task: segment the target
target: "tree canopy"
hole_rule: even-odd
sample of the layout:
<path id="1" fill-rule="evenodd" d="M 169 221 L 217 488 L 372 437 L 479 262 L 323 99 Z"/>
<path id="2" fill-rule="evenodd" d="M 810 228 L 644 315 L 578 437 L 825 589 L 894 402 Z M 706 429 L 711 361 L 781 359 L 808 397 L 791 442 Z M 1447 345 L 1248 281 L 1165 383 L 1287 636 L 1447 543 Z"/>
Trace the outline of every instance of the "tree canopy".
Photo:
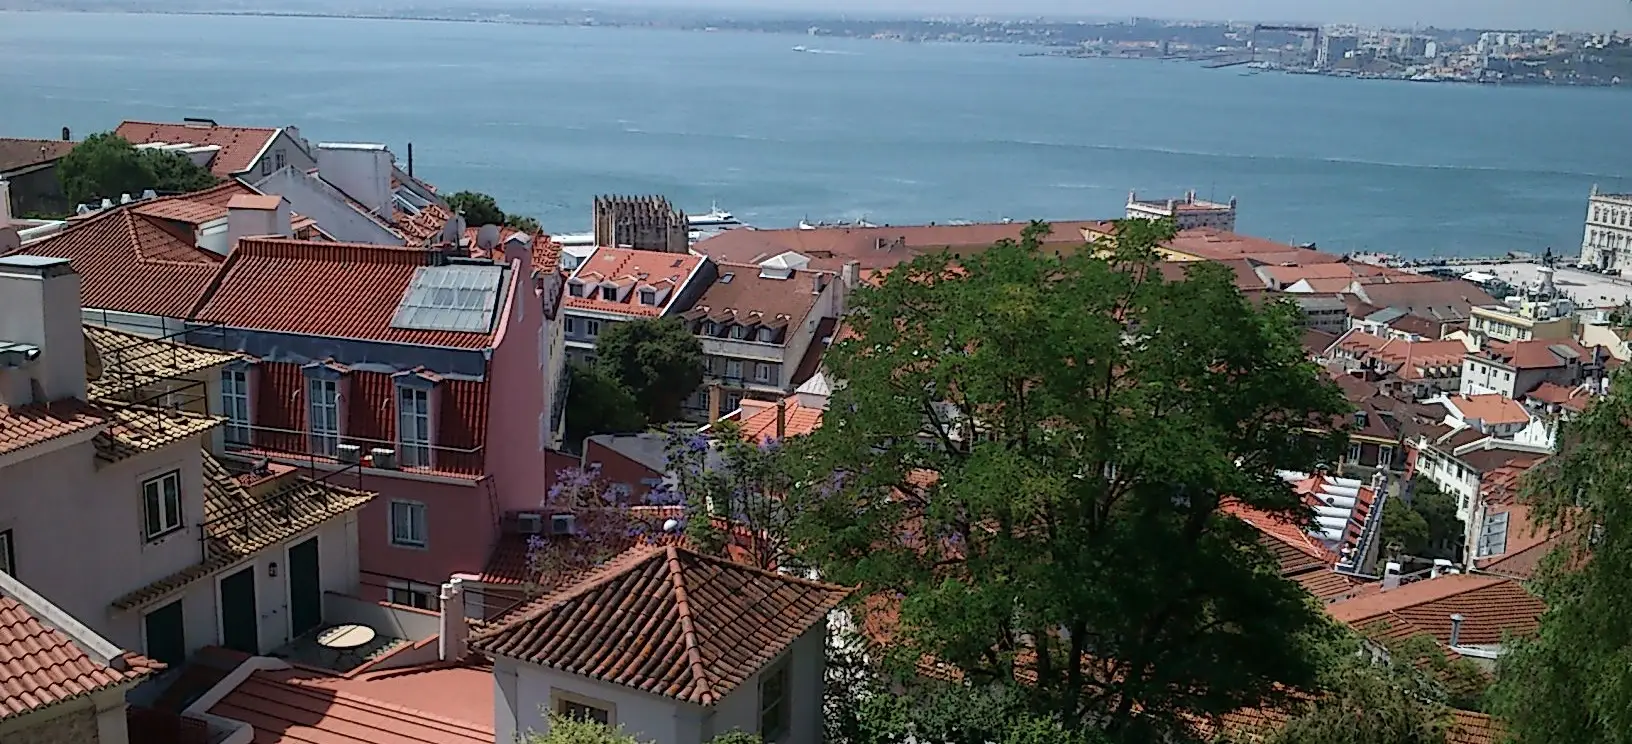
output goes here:
<path id="1" fill-rule="evenodd" d="M 696 391 L 703 381 L 705 363 L 701 342 L 675 317 L 634 320 L 605 324 L 596 344 L 597 366 L 624 386 L 634 397 L 640 410 L 649 422 L 667 422 L 679 417 L 683 402 Z"/>
<path id="2" fill-rule="evenodd" d="M 789 545 L 793 519 L 786 498 L 793 488 L 787 460 L 781 456 L 779 442 L 754 443 L 744 439 L 734 421 L 721 421 L 713 425 L 710 437 L 673 433 L 667 449 L 669 470 L 676 479 L 675 489 L 689 506 L 689 513 L 721 519 L 699 518 L 688 520 L 685 533 L 693 545 L 707 553 L 723 556 L 730 537 L 721 524 L 736 525 L 755 537 L 737 543 L 741 550 L 735 557 L 767 570 L 787 566 L 792 558 Z"/>
<path id="3" fill-rule="evenodd" d="M 1609 393 L 1559 432 L 1560 451 L 1531 470 L 1521 485 L 1521 498 L 1537 523 L 1561 536 L 1528 587 L 1549 605 L 1533 638 L 1515 640 L 1498 664 L 1499 678 L 1492 691 L 1493 709 L 1505 719 L 1516 741 L 1526 744 L 1566 741 L 1581 744 L 1626 744 L 1632 741 L 1632 613 L 1632 493 L 1626 485 L 1632 481 L 1632 384 L 1623 373 L 1615 378 Z"/>
<path id="4" fill-rule="evenodd" d="M 475 227 L 490 225 L 507 226 L 529 234 L 537 234 L 543 231 L 538 221 L 532 217 L 516 214 L 510 214 L 501 209 L 494 197 L 484 193 L 468 191 L 460 191 L 447 196 L 446 200 L 453 209 L 464 215 L 467 225 Z"/>
<path id="5" fill-rule="evenodd" d="M 1348 405 L 1300 350 L 1296 309 L 1277 302 L 1259 308 L 1241 295 L 1226 268 L 1200 263 L 1169 279 L 1153 248 L 1172 236 L 1172 223 L 1119 222 L 1115 244 L 1058 258 L 1039 247 L 1047 226 L 1033 222 L 1023 236 L 973 256 L 925 255 L 888 273 L 879 287 L 856 292 L 847 321 L 856 335 L 831 347 L 826 360 L 834 378 L 844 380 L 822 429 L 789 445 L 801 467 L 796 543 L 829 579 L 893 601 L 900 611 L 891 647 L 906 662 L 929 654 L 964 671 L 973 683 L 1006 682 L 1023 670 L 1040 710 L 1072 725 L 1093 721 L 1118 741 L 1147 741 L 1168 731 L 1183 733 L 1192 718 L 1258 704 L 1315 681 L 1315 647 L 1329 627 L 1301 589 L 1282 578 L 1252 528 L 1220 511 L 1225 497 L 1306 523 L 1312 516 L 1274 470 L 1311 468 L 1337 454 L 1341 436 L 1310 433 L 1306 424 L 1344 413 Z"/>
<path id="6" fill-rule="evenodd" d="M 565 410 L 566 426 L 565 440 L 569 449 L 579 449 L 586 437 L 606 433 L 625 433 L 643 430 L 647 424 L 647 420 L 633 394 L 616 378 L 604 369 L 596 366 L 573 363 L 569 365 L 567 401 Z"/>
<path id="7" fill-rule="evenodd" d="M 117 200 L 124 194 L 135 196 L 148 189 L 163 193 L 179 193 L 200 190 L 215 185 L 220 180 L 181 154 L 152 148 L 140 150 L 114 133 L 98 133 L 90 136 L 76 146 L 57 163 L 57 173 L 65 194 L 72 203 L 87 203 L 105 198 Z"/>

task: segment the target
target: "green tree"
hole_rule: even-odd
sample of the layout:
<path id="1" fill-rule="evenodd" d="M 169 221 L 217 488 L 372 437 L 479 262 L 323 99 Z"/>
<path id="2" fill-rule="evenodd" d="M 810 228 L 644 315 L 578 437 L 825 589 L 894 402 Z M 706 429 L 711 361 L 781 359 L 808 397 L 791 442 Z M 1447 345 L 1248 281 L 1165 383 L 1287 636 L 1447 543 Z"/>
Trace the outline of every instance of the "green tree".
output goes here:
<path id="1" fill-rule="evenodd" d="M 667 450 L 669 470 L 677 480 L 675 489 L 689 507 L 687 513 L 725 518 L 725 524 L 740 525 L 755 537 L 747 543 L 738 543 L 753 565 L 769 570 L 790 565 L 790 540 L 793 519 L 786 498 L 793 486 L 787 459 L 782 456 L 780 442 L 753 443 L 743 438 L 735 422 L 717 422 L 709 436 L 676 432 L 671 435 Z M 723 555 L 728 539 L 720 523 L 708 518 L 688 519 L 685 532 L 692 543 L 706 553 Z"/>
<path id="2" fill-rule="evenodd" d="M 1422 517 L 1428 528 L 1428 548 L 1419 556 L 1431 558 L 1452 558 L 1464 537 L 1464 524 L 1457 515 L 1457 501 L 1455 496 L 1441 491 L 1432 482 L 1419 478 L 1414 485 L 1412 509 Z"/>
<path id="3" fill-rule="evenodd" d="M 140 150 L 140 161 L 150 175 L 151 188 L 161 193 L 185 193 L 203 190 L 216 185 L 221 181 L 209 171 L 199 166 L 186 156 L 178 153 L 156 149 Z"/>
<path id="4" fill-rule="evenodd" d="M 528 216 L 512 214 L 508 214 L 504 222 L 505 225 L 528 234 L 536 236 L 542 232 L 542 227 L 536 219 Z"/>
<path id="5" fill-rule="evenodd" d="M 676 316 L 612 323 L 602 331 L 596 342 L 597 366 L 632 392 L 648 422 L 666 422 L 678 418 L 684 400 L 693 394 L 702 383 L 705 364 L 701 343 Z"/>
<path id="6" fill-rule="evenodd" d="M 1143 741 L 1187 726 L 1192 715 L 1217 714 L 1276 698 L 1280 689 L 1311 683 L 1316 671 L 1312 649 L 1327 625 L 1297 586 L 1282 579 L 1252 528 L 1220 511 L 1224 497 L 1302 522 L 1313 517 L 1274 470 L 1307 469 L 1336 458 L 1339 436 L 1308 433 L 1306 423 L 1343 414 L 1348 404 L 1301 351 L 1296 309 L 1281 302 L 1259 308 L 1242 296 L 1223 266 L 1193 265 L 1182 279 L 1166 280 L 1153 248 L 1173 235 L 1172 223 L 1120 222 L 1107 257 L 1083 250 L 1061 258 L 1039 249 L 1047 227 L 1033 222 L 1020 243 L 1006 241 L 974 256 L 921 256 L 854 295 L 849 323 L 857 335 L 830 348 L 828 366 L 847 384 L 834 394 L 823 428 L 788 445 L 803 468 L 796 543 L 830 580 L 862 587 L 862 593 L 899 597 L 899 626 L 890 647 L 904 661 L 930 653 L 982 684 L 1013 679 L 1022 667 L 1043 710 L 1069 723 L 1094 721 L 1119 741 Z"/>
<path id="7" fill-rule="evenodd" d="M 762 744 L 762 738 L 758 735 L 745 732 L 737 729 L 734 729 L 716 736 L 710 740 L 709 744 Z"/>
<path id="8" fill-rule="evenodd" d="M 1414 556 L 1424 556 L 1430 544 L 1430 528 L 1428 522 L 1411 504 L 1407 504 L 1403 499 L 1390 499 L 1386 504 L 1383 515 L 1382 532 L 1384 543 L 1391 550 Z"/>
<path id="9" fill-rule="evenodd" d="M 565 440 L 570 449 L 581 450 L 582 442 L 587 437 L 604 433 L 626 433 L 646 429 L 647 421 L 632 393 L 616 379 L 600 368 L 576 363 L 571 363 L 568 372 L 568 395 L 565 407 L 566 425 Z"/>
<path id="10" fill-rule="evenodd" d="M 1432 680 L 1408 663 L 1394 662 L 1380 665 L 1354 655 L 1332 673 L 1334 680 L 1317 700 L 1293 705 L 1294 714 L 1283 726 L 1269 731 L 1233 732 L 1232 741 L 1260 741 L 1264 744 L 1444 744 L 1452 721 L 1449 708 L 1437 698 L 1438 692 Z"/>
<path id="11" fill-rule="evenodd" d="M 108 198 L 117 200 L 121 194 L 128 193 L 134 195 L 153 186 L 153 174 L 144 164 L 141 154 L 127 141 L 112 133 L 92 134 L 75 147 L 57 163 L 57 173 L 65 194 L 72 203 L 80 204 Z"/>
<path id="12" fill-rule="evenodd" d="M 447 202 L 455 211 L 464 215 L 467 225 L 477 227 L 488 225 L 505 225 L 506 216 L 492 196 L 478 192 L 458 191 L 445 198 Z"/>
<path id="13" fill-rule="evenodd" d="M 835 744 L 912 744 L 916 742 L 935 742 L 939 744 L 1095 744 L 1105 741 L 1098 731 L 1070 725 L 1030 709 L 1029 692 L 1013 684 L 965 685 L 922 679 L 845 688 L 841 705 L 829 707 L 826 740 Z"/>
<path id="14" fill-rule="evenodd" d="M 57 172 L 66 196 L 74 203 L 87 203 L 105 198 L 117 199 L 124 194 L 136 195 L 148 189 L 164 193 L 184 193 L 208 188 L 219 182 L 217 178 L 181 154 L 153 149 L 139 150 L 122 138 L 112 133 L 100 133 L 89 136 L 58 163 Z"/>
<path id="15" fill-rule="evenodd" d="M 621 726 L 615 727 L 583 719 L 551 714 L 549 717 L 548 734 L 530 733 L 527 738 L 528 744 L 650 744 L 650 742 L 641 742 L 632 735 L 623 730 Z"/>
<path id="16" fill-rule="evenodd" d="M 1521 744 L 1568 742 L 1575 744 L 1626 744 L 1632 741 L 1632 603 L 1632 492 L 1626 485 L 1632 482 L 1632 383 L 1624 373 L 1616 377 L 1607 396 L 1599 399 L 1581 416 L 1563 426 L 1560 451 L 1530 471 L 1521 484 L 1521 498 L 1539 525 L 1562 535 L 1528 585 L 1548 606 L 1535 637 L 1514 640 L 1498 665 L 1498 680 L 1492 691 L 1492 708 L 1507 721 L 1514 739 Z"/>

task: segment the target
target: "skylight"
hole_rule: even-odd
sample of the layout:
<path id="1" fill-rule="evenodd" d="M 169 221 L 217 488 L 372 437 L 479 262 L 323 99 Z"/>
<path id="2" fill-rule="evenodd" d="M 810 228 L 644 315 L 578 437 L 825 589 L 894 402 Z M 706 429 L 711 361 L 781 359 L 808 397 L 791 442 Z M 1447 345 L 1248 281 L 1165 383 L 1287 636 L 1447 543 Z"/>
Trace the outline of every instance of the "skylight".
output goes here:
<path id="1" fill-rule="evenodd" d="M 501 266 L 450 265 L 418 268 L 391 321 L 391 327 L 399 329 L 483 333 L 491 331 L 502 291 L 502 283 L 505 269 Z"/>

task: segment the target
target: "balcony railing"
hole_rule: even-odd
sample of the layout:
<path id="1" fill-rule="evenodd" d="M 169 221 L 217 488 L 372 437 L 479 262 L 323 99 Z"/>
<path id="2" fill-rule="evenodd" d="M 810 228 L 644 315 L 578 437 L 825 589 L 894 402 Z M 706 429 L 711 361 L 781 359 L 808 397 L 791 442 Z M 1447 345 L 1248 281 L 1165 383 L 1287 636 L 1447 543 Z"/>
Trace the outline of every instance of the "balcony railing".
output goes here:
<path id="1" fill-rule="evenodd" d="M 785 347 L 779 344 L 723 338 L 707 337 L 700 337 L 704 355 L 740 358 L 781 364 L 785 357 Z"/>
<path id="2" fill-rule="evenodd" d="M 243 505 L 216 515 L 199 525 L 199 537 L 204 561 L 210 559 L 212 548 L 231 550 L 233 545 L 255 544 L 261 541 L 278 539 L 297 526 L 297 520 L 314 509 L 327 510 L 335 498 L 331 486 L 359 492 L 363 490 L 361 466 L 354 464 L 337 468 L 320 467 L 314 464 L 281 474 L 271 471 L 257 472 L 255 465 L 239 468 L 235 476 L 250 475 L 286 479 L 270 492 L 259 496 L 253 495 L 253 485 L 245 485 L 251 500 Z"/>
<path id="3" fill-rule="evenodd" d="M 229 442 L 226 451 L 243 456 L 261 455 L 291 460 L 316 468 L 332 468 L 358 465 L 377 470 L 393 470 L 410 473 L 428 474 L 479 475 L 484 473 L 484 446 L 464 448 L 416 444 L 405 445 L 401 442 L 352 436 L 342 433 L 334 436 L 316 435 L 308 431 L 249 424 L 231 424 L 229 428 L 249 431 L 249 443 Z M 376 455 L 375 450 L 390 450 L 389 460 L 383 453 Z M 354 463 L 347 452 L 354 452 L 356 459 Z"/>

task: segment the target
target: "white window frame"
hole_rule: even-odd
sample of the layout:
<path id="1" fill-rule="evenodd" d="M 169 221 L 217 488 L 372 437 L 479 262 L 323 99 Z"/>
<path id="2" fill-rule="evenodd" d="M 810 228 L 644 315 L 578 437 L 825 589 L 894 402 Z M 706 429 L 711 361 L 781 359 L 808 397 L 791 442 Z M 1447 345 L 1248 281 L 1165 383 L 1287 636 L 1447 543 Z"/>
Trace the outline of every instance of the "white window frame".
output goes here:
<path id="1" fill-rule="evenodd" d="M 16 554 L 14 534 L 14 529 L 0 530 L 0 572 L 16 577 Z"/>
<path id="2" fill-rule="evenodd" d="M 601 322 L 596 319 L 585 319 L 585 336 L 593 338 L 598 337 L 601 327 Z"/>
<path id="3" fill-rule="evenodd" d="M 653 289 L 643 289 L 639 291 L 639 300 L 641 305 L 650 306 L 657 306 L 657 292 Z"/>
<path id="4" fill-rule="evenodd" d="M 775 336 L 775 329 L 767 327 L 761 327 L 758 332 L 758 340 L 762 343 L 773 343 Z"/>
<path id="5" fill-rule="evenodd" d="M 705 321 L 702 326 L 702 331 L 704 335 L 712 337 L 718 335 L 718 324 L 713 321 Z"/>
<path id="6" fill-rule="evenodd" d="M 790 696 L 791 677 L 789 660 L 785 658 L 770 666 L 758 679 L 759 716 L 758 723 L 762 740 L 767 743 L 776 742 L 787 736 L 791 728 L 790 715 L 791 711 Z M 779 727 L 774 730 L 766 730 L 766 720 L 773 708 L 777 709 Z M 767 682 L 780 681 L 780 688 L 775 697 L 767 699 Z"/>
<path id="7" fill-rule="evenodd" d="M 387 601 L 392 604 L 430 611 L 440 611 L 440 605 L 439 588 L 430 585 L 407 581 L 389 580 L 387 584 Z"/>
<path id="8" fill-rule="evenodd" d="M 745 340 L 748 336 L 748 328 L 741 324 L 733 324 L 731 327 L 730 335 L 733 340 Z"/>
<path id="9" fill-rule="evenodd" d="M 223 432 L 225 443 L 245 446 L 251 443 L 249 377 L 248 369 L 243 368 L 226 368 L 221 371 L 221 391 L 222 413 L 228 420 Z"/>
<path id="10" fill-rule="evenodd" d="M 431 407 L 432 389 L 399 384 L 396 388 L 397 438 L 399 464 L 405 467 L 432 467 L 432 439 L 433 433 Z M 423 401 L 423 410 L 408 410 L 409 403 Z M 422 423 L 423 435 L 417 430 Z"/>
<path id="11" fill-rule="evenodd" d="M 1393 462 L 1394 448 L 1389 445 L 1379 445 L 1378 466 L 1384 468 L 1392 468 Z"/>
<path id="12" fill-rule="evenodd" d="M 280 170 L 287 166 L 287 151 L 283 148 L 277 148 L 274 152 L 274 170 Z"/>
<path id="13" fill-rule="evenodd" d="M 392 546 L 420 549 L 428 548 L 428 508 L 424 502 L 401 500 L 392 500 L 388 513 L 388 538 Z M 399 512 L 406 517 L 403 528 L 399 531 L 398 518 Z"/>
<path id="14" fill-rule="evenodd" d="M 141 484 L 143 512 L 142 528 L 145 540 L 150 542 L 182 529 L 184 520 L 181 493 L 181 472 L 179 468 L 145 480 Z M 170 489 L 166 490 L 166 484 L 170 484 Z"/>
<path id="15" fill-rule="evenodd" d="M 576 335 L 577 331 L 577 318 L 568 316 L 563 319 L 564 327 L 564 332 L 569 335 Z"/>
<path id="16" fill-rule="evenodd" d="M 307 381 L 307 424 L 309 447 L 314 454 L 332 457 L 336 455 L 340 437 L 339 380 L 313 376 L 308 376 Z M 320 414 L 327 414 L 328 421 L 320 421 Z"/>
<path id="17" fill-rule="evenodd" d="M 577 708 L 598 711 L 606 714 L 605 726 L 618 726 L 617 721 L 616 705 L 611 702 L 588 697 L 564 690 L 551 688 L 549 711 L 558 715 L 570 715 L 571 708 Z"/>
<path id="18" fill-rule="evenodd" d="M 584 284 L 577 282 L 569 282 L 568 289 L 569 295 L 575 297 L 584 297 Z"/>
<path id="19" fill-rule="evenodd" d="M 763 362 L 756 362 L 754 365 L 754 378 L 756 382 L 767 384 L 771 383 L 771 365 Z"/>
<path id="20" fill-rule="evenodd" d="M 1363 452 L 1362 444 L 1359 442 L 1351 442 L 1348 451 L 1348 461 L 1352 464 L 1360 464 Z"/>
<path id="21" fill-rule="evenodd" d="M 725 365 L 725 377 L 728 379 L 743 379 L 742 361 L 738 360 L 727 359 Z M 735 370 L 733 373 L 733 367 Z"/>
<path id="22" fill-rule="evenodd" d="M 617 288 L 613 287 L 601 287 L 599 293 L 599 298 L 605 301 L 609 301 L 616 302 L 618 293 Z"/>

